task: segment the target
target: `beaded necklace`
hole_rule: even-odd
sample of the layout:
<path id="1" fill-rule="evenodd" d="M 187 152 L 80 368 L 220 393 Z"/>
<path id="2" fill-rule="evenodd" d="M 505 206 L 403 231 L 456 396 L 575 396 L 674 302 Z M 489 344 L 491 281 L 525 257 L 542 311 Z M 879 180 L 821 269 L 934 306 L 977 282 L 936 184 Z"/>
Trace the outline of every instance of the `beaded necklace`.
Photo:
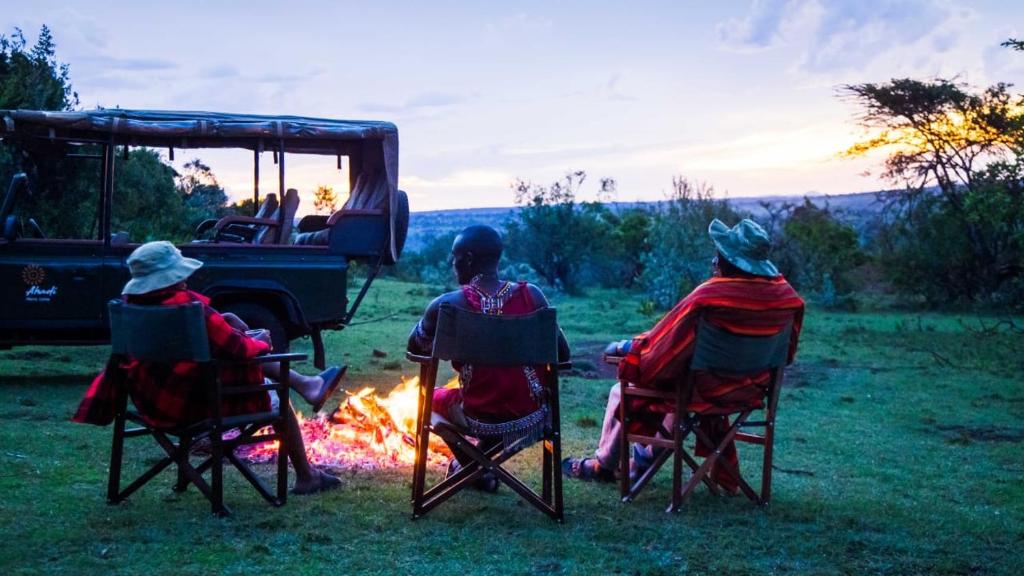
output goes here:
<path id="1" fill-rule="evenodd" d="M 501 315 L 504 306 L 508 299 L 512 289 L 512 283 L 505 281 L 501 287 L 493 294 L 489 294 L 480 288 L 479 283 L 483 276 L 482 274 L 478 274 L 471 279 L 469 284 L 480 298 L 480 306 L 482 314 L 493 315 Z"/>

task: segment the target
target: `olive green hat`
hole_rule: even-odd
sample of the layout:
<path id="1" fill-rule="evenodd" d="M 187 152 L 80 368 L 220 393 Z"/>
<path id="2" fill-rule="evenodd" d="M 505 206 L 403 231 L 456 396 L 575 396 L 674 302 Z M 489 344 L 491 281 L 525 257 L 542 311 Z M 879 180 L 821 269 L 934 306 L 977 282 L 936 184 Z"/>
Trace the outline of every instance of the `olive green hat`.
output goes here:
<path id="1" fill-rule="evenodd" d="M 755 222 L 749 219 L 744 219 L 731 229 L 718 219 L 714 219 L 710 224 L 708 231 L 719 252 L 727 261 L 741 270 L 757 276 L 774 277 L 780 274 L 779 269 L 767 258 L 771 245 L 767 232 Z"/>
<path id="2" fill-rule="evenodd" d="M 199 260 L 183 257 L 179 249 L 167 241 L 153 241 L 140 246 L 129 255 L 127 262 L 132 278 L 122 289 L 122 295 L 134 295 L 143 294 L 171 286 L 188 278 L 192 273 L 204 264 Z"/>

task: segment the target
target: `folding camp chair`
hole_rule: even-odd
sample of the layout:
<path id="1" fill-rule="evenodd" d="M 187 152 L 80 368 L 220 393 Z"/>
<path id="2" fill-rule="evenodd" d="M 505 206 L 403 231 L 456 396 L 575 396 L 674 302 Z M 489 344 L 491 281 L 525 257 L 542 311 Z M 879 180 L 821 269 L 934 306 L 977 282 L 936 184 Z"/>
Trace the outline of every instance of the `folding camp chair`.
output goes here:
<path id="1" fill-rule="evenodd" d="M 485 315 L 443 304 L 440 308 L 431 357 L 406 354 L 409 359 L 421 364 L 419 406 L 417 420 L 416 455 L 412 491 L 413 519 L 419 518 L 489 471 L 529 503 L 559 522 L 564 521 L 562 481 L 558 464 L 561 458 L 560 418 L 558 392 L 558 371 L 570 368 L 571 363 L 558 363 L 558 331 L 555 309 L 544 308 L 528 315 L 510 316 Z M 501 430 L 501 434 L 491 434 L 479 429 L 464 430 L 448 423 L 431 424 L 432 402 L 439 363 L 444 359 L 466 364 L 508 366 L 544 365 L 548 375 L 541 380 L 549 383 L 538 411 L 513 422 L 494 426 L 491 431 Z M 539 439 L 516 428 L 517 423 L 539 422 L 542 426 L 539 440 L 543 440 L 542 473 L 542 494 L 538 494 L 501 465 L 518 452 Z M 455 451 L 462 453 L 471 461 L 430 489 L 425 489 L 426 460 L 430 433 L 438 434 Z M 475 446 L 466 436 L 488 441 Z"/>
<path id="2" fill-rule="evenodd" d="M 214 514 L 227 515 L 231 512 L 223 501 L 223 459 L 230 461 L 268 502 L 276 506 L 284 505 L 287 494 L 287 458 L 283 447 L 287 444 L 286 416 L 289 412 L 288 375 L 291 361 L 305 360 L 305 354 L 273 354 L 242 361 L 225 361 L 211 358 L 202 304 L 194 303 L 177 306 L 137 306 L 116 300 L 109 303 L 112 353 L 107 364 L 106 378 L 112 378 L 117 394 L 108 488 L 108 503 L 115 504 L 121 502 L 171 464 L 177 466 L 177 479 L 173 490 L 183 492 L 192 483 L 209 500 Z M 121 365 L 129 359 L 158 364 L 188 361 L 197 363 L 212 417 L 186 426 L 164 429 L 149 425 L 138 410 L 128 410 L 128 387 Z M 152 436 L 167 455 L 122 490 L 121 479 L 124 438 Z M 251 469 L 233 453 L 239 445 L 278 440 L 276 494 L 271 492 Z M 262 364 L 280 361 L 282 368 L 282 382 L 249 386 L 222 386 L 218 376 L 218 367 L 226 363 L 241 364 Z M 268 412 L 230 416 L 221 416 L 221 400 L 227 396 L 265 392 L 275 390 L 279 399 L 278 407 Z M 195 443 L 205 438 L 209 440 L 211 455 L 197 465 L 191 464 L 190 453 Z M 275 432 L 257 434 L 262 428 L 273 425 Z M 226 438 L 224 434 L 233 429 L 240 431 L 236 437 Z M 210 484 L 202 476 L 207 470 L 211 471 Z M 126 430 L 128 420 L 138 426 Z"/>
<path id="3" fill-rule="evenodd" d="M 715 465 L 720 466 L 736 479 L 740 488 L 746 496 L 759 505 L 767 505 L 770 499 L 775 416 L 778 398 L 789 351 L 792 319 L 776 334 L 760 336 L 736 334 L 715 325 L 707 313 L 699 317 L 693 354 L 687 372 L 672 390 L 639 388 L 625 383 L 621 385 L 620 420 L 623 424 L 620 436 L 620 492 L 623 502 L 631 502 L 669 458 L 673 458 L 671 503 L 667 511 L 676 512 L 702 481 L 713 494 L 719 494 L 719 487 L 708 474 Z M 764 406 L 765 416 L 763 421 L 747 421 L 751 414 L 759 408 L 751 407 L 737 411 L 726 433 L 717 444 L 699 427 L 700 415 L 687 409 L 695 382 L 695 373 L 702 371 L 731 376 L 742 376 L 770 372 L 770 378 L 766 389 Z M 671 431 L 661 427 L 660 437 L 629 433 L 629 426 L 636 418 L 630 407 L 630 401 L 637 398 L 674 403 L 677 409 Z M 741 477 L 737 469 L 719 455 L 732 440 L 763 445 L 763 461 L 761 490 L 760 495 Z M 630 442 L 654 447 L 655 458 L 651 466 L 632 484 L 629 472 Z M 700 466 L 682 445 L 692 431 L 697 442 L 711 451 Z M 683 462 L 694 472 L 684 487 L 682 483 L 682 468 Z M 764 433 L 760 435 L 744 431 L 756 427 L 764 427 Z"/>

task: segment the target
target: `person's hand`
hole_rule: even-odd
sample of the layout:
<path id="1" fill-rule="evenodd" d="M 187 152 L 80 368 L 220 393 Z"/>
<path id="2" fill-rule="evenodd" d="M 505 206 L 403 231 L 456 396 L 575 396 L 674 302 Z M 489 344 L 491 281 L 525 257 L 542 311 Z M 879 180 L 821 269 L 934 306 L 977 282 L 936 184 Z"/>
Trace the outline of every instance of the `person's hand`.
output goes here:
<path id="1" fill-rule="evenodd" d="M 253 330 L 247 330 L 245 334 L 251 338 L 264 342 L 268 344 L 272 350 L 273 344 L 269 330 L 263 329 L 255 329 Z"/>
<path id="2" fill-rule="evenodd" d="M 634 342 L 627 340 L 617 340 L 607 345 L 604 349 L 604 356 L 626 356 L 626 353 L 630 352 L 630 344 Z"/>

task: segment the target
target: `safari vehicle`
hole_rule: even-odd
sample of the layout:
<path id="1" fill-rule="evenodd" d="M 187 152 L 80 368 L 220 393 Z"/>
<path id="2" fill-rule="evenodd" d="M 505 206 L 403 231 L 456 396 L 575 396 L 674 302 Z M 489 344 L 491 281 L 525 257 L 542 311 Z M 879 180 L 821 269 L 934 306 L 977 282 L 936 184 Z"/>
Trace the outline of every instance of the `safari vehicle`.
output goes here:
<path id="1" fill-rule="evenodd" d="M 400 256 L 408 226 L 408 199 L 398 188 L 398 132 L 393 123 L 232 114 L 104 109 L 77 112 L 0 110 L 0 138 L 78 162 L 96 163 L 98 200 L 90 238 L 53 239 L 26 208 L 25 198 L 32 193 L 30 179 L 23 174 L 14 175 L 0 208 L 0 295 L 0 348 L 29 344 L 95 344 L 110 341 L 106 302 L 118 296 L 129 275 L 125 259 L 144 239 L 135 237 L 132 230 L 112 230 L 111 214 L 118 199 L 115 154 L 127 156 L 130 146 L 166 149 L 173 160 L 174 149 L 234 148 L 253 153 L 253 216 L 231 216 L 200 224 L 193 240 L 177 244 L 184 254 L 206 263 L 189 281 L 190 287 L 209 296 L 215 309 L 234 312 L 252 326 L 269 329 L 277 350 L 286 350 L 291 339 L 311 337 L 317 366 L 325 364 L 321 330 L 347 327 L 381 267 L 395 263 Z M 298 223 L 296 235 L 291 232 L 299 195 L 286 187 L 286 160 L 295 155 L 323 155 L 340 170 L 344 158 L 348 163 L 351 194 L 345 205 L 330 216 L 307 216 Z M 260 161 L 266 151 L 274 156 L 279 192 L 260 198 L 259 181 Z M 348 269 L 352 262 L 366 263 L 367 275 L 353 301 L 348 298 Z"/>

